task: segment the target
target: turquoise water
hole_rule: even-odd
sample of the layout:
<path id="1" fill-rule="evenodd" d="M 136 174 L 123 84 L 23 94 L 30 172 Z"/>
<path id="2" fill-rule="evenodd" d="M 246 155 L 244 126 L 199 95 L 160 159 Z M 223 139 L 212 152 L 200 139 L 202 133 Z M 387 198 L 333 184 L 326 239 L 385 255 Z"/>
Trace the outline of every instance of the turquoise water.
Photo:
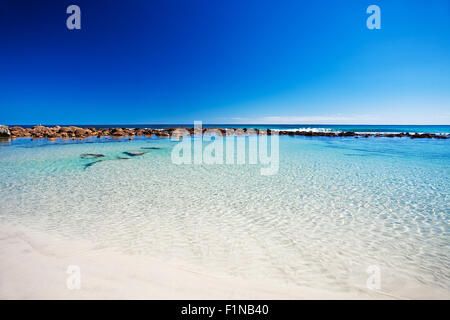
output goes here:
<path id="1" fill-rule="evenodd" d="M 284 284 L 310 287 L 342 292 L 366 290 L 367 268 L 375 264 L 381 271 L 381 291 L 400 296 L 410 288 L 417 291 L 428 289 L 450 292 L 450 160 L 450 140 L 395 138 L 372 138 L 366 139 L 280 136 L 279 173 L 269 176 L 260 175 L 261 165 L 176 165 L 171 162 L 171 152 L 176 143 L 167 139 L 135 138 L 132 142 L 125 139 L 87 139 L 83 141 L 56 141 L 20 139 L 0 143 L 0 223 L 17 224 L 71 239 L 86 239 L 128 254 L 146 255 L 174 263 L 184 262 L 193 268 L 217 275 L 264 281 L 268 279 Z M 84 159 L 79 156 L 86 153 L 105 154 L 101 159 Z M 131 150 L 146 150 L 146 155 L 132 157 L 123 153 Z"/>

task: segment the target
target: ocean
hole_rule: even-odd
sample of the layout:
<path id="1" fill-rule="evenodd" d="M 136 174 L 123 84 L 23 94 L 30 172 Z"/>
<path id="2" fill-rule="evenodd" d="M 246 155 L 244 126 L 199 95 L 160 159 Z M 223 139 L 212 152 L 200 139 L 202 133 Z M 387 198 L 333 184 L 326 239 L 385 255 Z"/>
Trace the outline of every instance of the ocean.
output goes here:
<path id="1" fill-rule="evenodd" d="M 411 291 L 450 292 L 450 140 L 387 138 L 356 139 L 352 137 L 333 138 L 325 137 L 279 136 L 279 169 L 275 175 L 261 176 L 259 164 L 174 164 L 171 160 L 172 150 L 177 143 L 167 139 L 136 137 L 132 142 L 125 138 L 89 138 L 82 141 L 58 141 L 19 139 L 0 142 L 0 223 L 21 226 L 73 240 L 85 240 L 131 255 L 144 255 L 218 277 L 230 277 L 258 281 L 269 279 L 283 285 L 294 285 L 340 292 L 356 292 L 367 289 L 367 280 L 372 269 L 381 272 L 381 292 L 400 297 Z M 450 126 L 264 126 L 272 129 L 307 128 L 365 132 L 450 132 Z M 146 150 L 142 156 L 128 156 L 124 151 Z M 83 158 L 82 154 L 101 154 L 105 156 L 97 159 Z"/>

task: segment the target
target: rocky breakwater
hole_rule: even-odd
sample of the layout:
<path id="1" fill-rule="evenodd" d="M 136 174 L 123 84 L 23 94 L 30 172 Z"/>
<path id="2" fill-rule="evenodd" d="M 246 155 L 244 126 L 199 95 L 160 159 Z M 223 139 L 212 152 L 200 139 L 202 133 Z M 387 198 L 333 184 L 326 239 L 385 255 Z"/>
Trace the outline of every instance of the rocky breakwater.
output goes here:
<path id="1" fill-rule="evenodd" d="M 9 128 L 5 126 L 0 126 L 0 136 L 15 138 L 28 137 L 39 139 L 44 138 L 54 140 L 58 138 L 63 139 L 82 139 L 92 137 L 111 137 L 118 138 L 127 137 L 131 140 L 132 136 L 156 136 L 162 138 L 175 137 L 180 138 L 186 135 L 200 134 L 194 128 L 182 127 L 173 127 L 164 129 L 120 128 L 96 128 L 92 127 L 86 128 L 82 128 L 73 126 L 63 127 L 59 126 L 49 127 L 39 125 L 31 128 L 24 128 L 17 126 Z M 202 128 L 201 134 L 209 134 L 213 133 L 220 136 L 233 135 L 238 135 L 265 134 L 269 135 L 277 133 L 280 135 L 314 137 L 345 137 L 366 138 L 375 137 L 400 138 L 405 137 L 413 139 L 425 138 L 444 139 L 450 139 L 450 134 L 422 133 L 367 133 L 345 132 L 323 132 L 305 131 L 299 130 L 295 131 L 281 130 L 261 130 L 249 128 Z"/>
<path id="2" fill-rule="evenodd" d="M 422 133 L 416 133 L 412 134 L 408 133 L 359 133 L 348 131 L 350 132 L 324 132 L 300 131 L 279 131 L 279 135 L 297 136 L 318 137 L 352 137 L 359 138 L 382 137 L 393 138 L 404 137 L 408 137 L 413 139 L 418 138 L 425 138 L 446 139 L 450 139 L 450 134 Z"/>
<path id="3" fill-rule="evenodd" d="M 111 129 L 90 127 L 88 128 L 82 128 L 74 126 L 61 127 L 61 126 L 48 127 L 40 125 L 38 125 L 31 128 L 24 128 L 16 126 L 10 128 L 11 138 L 18 138 L 29 137 L 37 139 L 54 139 L 58 138 L 63 139 L 82 139 L 92 137 L 120 137 L 143 136 L 141 135 L 150 136 L 155 135 L 159 136 L 168 134 L 157 130 L 149 129 L 112 128 Z"/>

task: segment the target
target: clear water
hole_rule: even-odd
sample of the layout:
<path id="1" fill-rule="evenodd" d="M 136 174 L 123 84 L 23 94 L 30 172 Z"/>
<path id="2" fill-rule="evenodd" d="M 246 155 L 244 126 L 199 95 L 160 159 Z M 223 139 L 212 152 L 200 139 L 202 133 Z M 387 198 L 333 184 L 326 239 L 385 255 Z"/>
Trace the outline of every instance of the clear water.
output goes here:
<path id="1" fill-rule="evenodd" d="M 368 266 L 375 265 L 381 269 L 381 290 L 395 295 L 407 288 L 434 288 L 450 292 L 450 226 L 450 140 L 394 138 L 372 138 L 368 139 L 280 136 L 280 169 L 274 176 L 261 176 L 260 165 L 173 165 L 170 156 L 174 143 L 167 139 L 138 138 L 132 141 L 125 139 L 89 139 L 79 142 L 19 139 L 0 144 L 0 223 L 14 223 L 71 239 L 86 239 L 128 254 L 148 255 L 166 261 L 177 263 L 181 262 L 212 274 L 258 280 L 269 279 L 280 283 L 339 291 L 365 290 Z M 138 150 L 143 147 L 158 147 L 141 156 L 122 161 L 123 151 Z M 83 153 L 100 153 L 105 155 L 103 161 L 90 165 L 97 159 L 81 159 Z"/>

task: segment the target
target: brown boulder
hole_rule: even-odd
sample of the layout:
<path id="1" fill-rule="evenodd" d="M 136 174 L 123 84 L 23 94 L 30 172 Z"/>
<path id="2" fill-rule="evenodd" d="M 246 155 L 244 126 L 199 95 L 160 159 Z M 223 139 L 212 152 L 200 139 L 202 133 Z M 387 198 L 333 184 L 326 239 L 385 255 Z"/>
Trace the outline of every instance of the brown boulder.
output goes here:
<path id="1" fill-rule="evenodd" d="M 21 127 L 15 126 L 10 128 L 11 135 L 15 136 L 16 137 L 28 137 L 32 135 L 25 129 Z"/>
<path id="2" fill-rule="evenodd" d="M 90 135 L 91 131 L 89 130 L 88 130 L 81 128 L 77 128 L 76 130 L 75 128 L 74 134 L 79 137 L 81 137 L 85 136 Z"/>
<path id="3" fill-rule="evenodd" d="M 111 136 L 124 136 L 125 134 L 123 129 L 119 128 L 114 128 L 110 133 Z"/>
<path id="4" fill-rule="evenodd" d="M 70 128 L 68 127 L 60 127 L 58 131 L 59 133 L 63 133 L 72 132 Z"/>
<path id="5" fill-rule="evenodd" d="M 159 137 L 170 137 L 169 133 L 161 131 L 162 132 L 158 132 L 156 135 Z"/>

